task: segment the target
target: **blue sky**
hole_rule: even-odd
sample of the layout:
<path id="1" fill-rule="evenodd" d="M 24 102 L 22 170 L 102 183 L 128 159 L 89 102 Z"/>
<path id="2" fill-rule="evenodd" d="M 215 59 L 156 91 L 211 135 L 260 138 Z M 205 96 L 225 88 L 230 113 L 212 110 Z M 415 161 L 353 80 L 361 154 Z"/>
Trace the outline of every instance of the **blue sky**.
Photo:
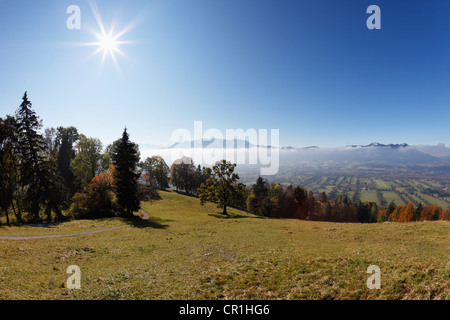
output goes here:
<path id="1" fill-rule="evenodd" d="M 203 121 L 203 128 L 232 129 L 280 129 L 281 145 L 300 147 L 314 145 L 326 147 L 368 143 L 372 142 L 422 144 L 450 143 L 449 124 L 450 112 L 450 2 L 446 0 L 395 1 L 375 0 L 309 1 L 241 0 L 180 0 L 138 1 L 96 0 L 98 8 L 107 31 L 114 22 L 116 32 L 133 23 L 134 27 L 119 39 L 134 42 L 118 46 L 125 56 L 117 55 L 118 69 L 109 56 L 101 65 L 102 53 L 92 56 L 97 47 L 73 45 L 79 43 L 97 41 L 89 30 L 100 31 L 87 0 L 0 0 L 0 117 L 14 112 L 20 104 L 22 95 L 26 91 L 45 127 L 76 126 L 82 134 L 99 138 L 106 144 L 120 137 L 125 125 L 129 130 L 132 140 L 140 144 L 169 144 L 172 131 L 181 127 L 193 131 L 194 121 Z M 367 7 L 373 3 L 381 8 L 381 30 L 367 30 Z M 81 30 L 68 30 L 66 8 L 77 4 L 81 9 Z"/>

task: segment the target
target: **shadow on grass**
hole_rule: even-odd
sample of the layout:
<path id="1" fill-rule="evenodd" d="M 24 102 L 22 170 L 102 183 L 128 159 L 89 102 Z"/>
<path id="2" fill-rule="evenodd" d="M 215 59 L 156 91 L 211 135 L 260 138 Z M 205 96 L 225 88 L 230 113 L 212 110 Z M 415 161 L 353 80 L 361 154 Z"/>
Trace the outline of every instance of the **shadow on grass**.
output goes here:
<path id="1" fill-rule="evenodd" d="M 164 224 L 162 223 L 169 221 L 156 218 L 149 218 L 148 220 L 144 220 L 136 217 L 136 218 L 129 219 L 125 220 L 130 224 L 131 227 L 136 228 L 143 229 L 147 228 L 160 229 L 165 229 L 170 225 Z"/>
<path id="2" fill-rule="evenodd" d="M 220 213 L 213 213 L 207 215 L 213 217 L 220 219 L 242 219 L 255 218 L 255 217 L 243 215 L 237 214 L 232 214 L 224 215 Z"/>
<path id="3" fill-rule="evenodd" d="M 45 228 L 50 229 L 61 225 L 63 223 L 61 222 L 54 222 L 56 223 L 40 224 L 24 224 L 19 226 L 23 226 L 30 227 L 39 228 Z"/>
<path id="4" fill-rule="evenodd" d="M 30 227 L 34 228 L 51 229 L 61 225 L 62 223 L 63 222 L 52 223 L 32 224 L 13 222 L 15 223 L 5 224 L 7 223 L 1 224 L 0 223 L 0 228 L 5 227 Z"/>
<path id="5" fill-rule="evenodd" d="M 185 192 L 184 191 L 172 190 L 174 193 L 188 197 L 197 199 L 199 198 L 198 195 Z"/>

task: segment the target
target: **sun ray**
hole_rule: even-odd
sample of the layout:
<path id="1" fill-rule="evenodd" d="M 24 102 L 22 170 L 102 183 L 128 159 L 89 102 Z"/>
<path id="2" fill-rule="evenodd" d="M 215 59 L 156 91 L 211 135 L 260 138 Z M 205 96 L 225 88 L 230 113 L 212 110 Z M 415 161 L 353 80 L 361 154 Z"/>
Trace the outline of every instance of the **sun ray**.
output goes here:
<path id="1" fill-rule="evenodd" d="M 102 34 L 105 35 L 106 33 L 102 19 L 98 9 L 97 2 L 96 4 L 95 0 L 89 0 L 88 2 L 90 6 L 96 20 Z"/>
<path id="2" fill-rule="evenodd" d="M 88 0 L 88 2 L 98 26 L 98 30 L 85 29 L 95 37 L 97 41 L 76 43 L 72 45 L 81 47 L 90 46 L 97 47 L 92 53 L 89 58 L 102 53 L 100 66 L 103 67 L 109 57 L 110 57 L 117 69 L 119 69 L 118 55 L 126 58 L 124 52 L 118 47 L 133 43 L 135 41 L 123 40 L 120 38 L 131 30 L 137 25 L 137 21 L 133 21 L 124 28 L 116 32 L 116 27 L 114 21 L 112 22 L 111 27 L 107 30 L 103 22 L 99 9 L 95 0 Z"/>

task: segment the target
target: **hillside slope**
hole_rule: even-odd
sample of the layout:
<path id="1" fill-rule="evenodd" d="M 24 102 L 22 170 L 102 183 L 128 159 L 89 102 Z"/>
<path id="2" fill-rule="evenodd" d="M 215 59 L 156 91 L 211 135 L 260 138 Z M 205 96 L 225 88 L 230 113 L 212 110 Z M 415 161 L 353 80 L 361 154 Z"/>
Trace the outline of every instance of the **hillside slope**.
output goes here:
<path id="1" fill-rule="evenodd" d="M 292 220 L 273 220 L 259 218 L 237 210 L 230 210 L 231 215 L 228 219 L 220 215 L 220 210 L 211 204 L 201 207 L 198 200 L 171 192 L 161 192 L 162 200 L 143 204 L 143 209 L 150 214 L 150 222 L 107 232 L 66 238 L 12 241 L 0 240 L 0 299 L 419 299 L 450 299 L 448 280 L 449 224 L 444 222 L 400 224 L 375 224 L 369 225 L 324 223 Z M 47 228 L 16 228 L 0 227 L 0 235 L 60 233 L 115 226 L 125 223 L 118 218 L 99 221 L 78 221 Z M 78 265 L 82 271 L 82 290 L 72 291 L 65 288 L 66 270 L 69 265 Z M 365 272 L 370 265 L 378 265 L 381 269 L 381 290 L 368 290 L 365 284 L 369 275 Z"/>

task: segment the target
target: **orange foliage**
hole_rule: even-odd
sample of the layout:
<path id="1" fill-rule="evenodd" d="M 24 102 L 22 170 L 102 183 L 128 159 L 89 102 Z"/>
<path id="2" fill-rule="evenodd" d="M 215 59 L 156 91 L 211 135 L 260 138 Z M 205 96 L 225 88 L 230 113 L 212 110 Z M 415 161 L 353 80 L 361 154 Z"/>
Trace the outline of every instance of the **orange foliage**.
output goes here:
<path id="1" fill-rule="evenodd" d="M 389 218 L 388 213 L 388 208 L 387 208 L 383 210 L 379 210 L 377 217 L 377 222 L 383 222 L 388 221 Z"/>
<path id="2" fill-rule="evenodd" d="M 399 213 L 398 222 L 410 222 L 414 220 L 414 207 L 413 203 L 409 203 L 405 208 L 403 205 Z"/>
<path id="3" fill-rule="evenodd" d="M 443 217 L 443 210 L 436 204 L 432 206 L 427 206 L 423 208 L 420 218 L 421 221 L 426 221 L 442 219 Z"/>
<path id="4" fill-rule="evenodd" d="M 450 209 L 448 209 L 444 211 L 442 215 L 442 220 L 446 221 L 450 221 Z"/>
<path id="5" fill-rule="evenodd" d="M 103 172 L 95 176 L 92 180 L 90 186 L 91 189 L 95 189 L 97 187 L 101 185 L 103 186 L 112 187 L 114 183 L 113 172 L 114 174 L 114 166 L 110 166 L 109 170 L 105 172 Z"/>

